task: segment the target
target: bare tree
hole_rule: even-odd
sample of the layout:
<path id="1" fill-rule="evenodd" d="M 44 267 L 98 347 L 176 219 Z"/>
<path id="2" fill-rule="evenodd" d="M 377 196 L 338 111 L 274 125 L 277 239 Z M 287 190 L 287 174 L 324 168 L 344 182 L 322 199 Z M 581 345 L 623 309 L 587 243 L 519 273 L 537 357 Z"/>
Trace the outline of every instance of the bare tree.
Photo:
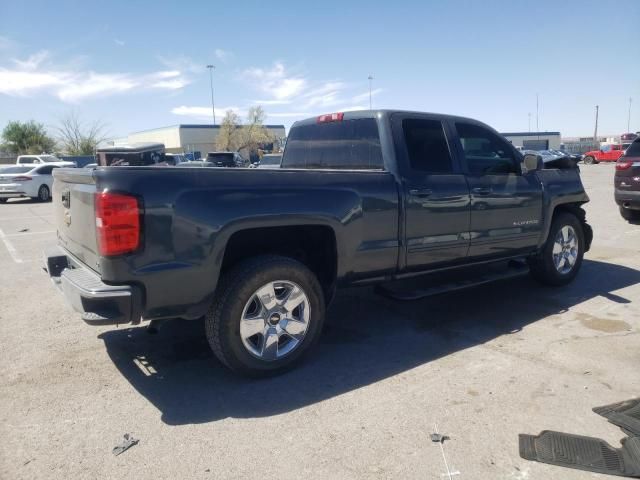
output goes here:
<path id="1" fill-rule="evenodd" d="M 238 115 L 231 110 L 226 111 L 226 112 L 216 139 L 216 148 L 221 151 L 230 151 L 235 149 L 235 139 L 237 136 L 237 131 L 240 126 L 240 119 Z"/>
<path id="2" fill-rule="evenodd" d="M 247 121 L 244 125 L 237 114 L 230 110 L 226 112 L 225 117 L 220 128 L 216 142 L 216 147 L 220 150 L 241 152 L 245 158 L 249 158 L 253 154 L 257 154 L 258 150 L 262 145 L 274 142 L 275 138 L 264 126 L 264 121 L 266 117 L 264 110 L 260 105 L 249 109 L 247 117 Z"/>
<path id="3" fill-rule="evenodd" d="M 98 144 L 106 138 L 105 133 L 105 125 L 98 121 L 87 124 L 83 123 L 79 117 L 75 112 L 71 112 L 61 120 L 60 124 L 57 128 L 59 142 L 63 150 L 70 155 L 93 155 Z"/>

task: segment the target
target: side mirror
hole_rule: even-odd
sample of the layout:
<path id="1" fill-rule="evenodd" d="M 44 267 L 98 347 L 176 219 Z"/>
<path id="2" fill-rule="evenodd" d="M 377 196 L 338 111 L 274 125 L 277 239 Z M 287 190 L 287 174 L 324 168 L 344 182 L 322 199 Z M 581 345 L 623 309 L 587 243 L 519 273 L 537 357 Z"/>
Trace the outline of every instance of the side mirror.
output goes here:
<path id="1" fill-rule="evenodd" d="M 538 170 L 542 170 L 544 167 L 544 163 L 541 155 L 534 154 L 525 154 L 522 164 L 522 168 L 523 174 L 534 171 Z"/>

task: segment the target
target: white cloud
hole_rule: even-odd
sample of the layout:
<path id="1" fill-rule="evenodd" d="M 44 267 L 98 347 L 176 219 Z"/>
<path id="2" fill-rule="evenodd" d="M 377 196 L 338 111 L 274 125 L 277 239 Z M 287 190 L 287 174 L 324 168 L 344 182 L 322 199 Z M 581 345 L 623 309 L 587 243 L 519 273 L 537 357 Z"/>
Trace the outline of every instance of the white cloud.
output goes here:
<path id="1" fill-rule="evenodd" d="M 214 53 L 215 53 L 216 59 L 217 57 L 220 61 L 225 62 L 232 58 L 233 56 L 232 52 L 221 49 L 216 49 Z"/>
<path id="2" fill-rule="evenodd" d="M 355 103 L 361 102 L 369 99 L 369 93 L 368 91 L 366 92 L 352 97 L 352 101 Z M 378 89 L 373 89 L 371 92 L 371 97 L 373 97 L 381 93 L 384 90 L 381 88 L 376 88 Z"/>
<path id="3" fill-rule="evenodd" d="M 184 72 L 197 73 L 201 73 L 205 71 L 205 66 L 197 64 L 189 57 L 184 55 L 172 56 L 163 56 L 159 55 L 156 57 L 158 61 L 166 67 L 173 70 L 178 70 Z"/>
<path id="4" fill-rule="evenodd" d="M 308 117 L 313 116 L 313 114 L 309 112 L 279 112 L 277 113 L 267 113 L 267 117 L 281 118 L 296 117 Z"/>
<path id="5" fill-rule="evenodd" d="M 286 105 L 292 103 L 292 100 L 253 100 L 251 103 L 255 105 L 264 105 L 268 106 L 273 105 Z"/>
<path id="6" fill-rule="evenodd" d="M 368 106 L 356 105 L 349 105 L 351 106 L 346 106 L 339 108 L 336 109 L 337 112 L 345 112 L 354 111 L 365 110 L 369 110 Z"/>
<path id="7" fill-rule="evenodd" d="M 26 70 L 33 70 L 37 69 L 42 62 L 46 60 L 49 56 L 49 52 L 46 50 L 42 50 L 28 57 L 27 60 L 23 60 L 13 59 L 13 63 L 17 65 L 19 69 Z"/>
<path id="8" fill-rule="evenodd" d="M 126 45 L 125 41 L 115 38 L 114 41 L 115 44 L 121 47 L 124 47 Z"/>
<path id="9" fill-rule="evenodd" d="M 170 112 L 177 115 L 195 118 L 205 120 L 212 120 L 212 110 L 210 106 L 206 107 L 200 106 L 183 106 L 175 107 Z M 216 120 L 220 121 L 225 117 L 226 111 L 230 110 L 242 117 L 246 116 L 247 112 L 239 107 L 233 106 L 229 106 L 227 107 L 215 108 Z"/>
<path id="10" fill-rule="evenodd" d="M 243 72 L 243 78 L 259 90 L 270 95 L 276 100 L 285 100 L 290 99 L 301 94 L 307 86 L 307 82 L 305 78 L 290 74 L 282 63 L 276 62 L 273 67 L 269 69 L 265 69 L 253 67 L 248 69 Z"/>
<path id="11" fill-rule="evenodd" d="M 81 65 L 73 64 L 67 65 L 63 68 L 52 66 L 49 53 L 45 49 L 30 56 L 25 60 L 12 60 L 16 67 L 10 68 L 0 66 L 0 94 L 15 96 L 27 96 L 39 93 L 43 93 L 56 96 L 62 101 L 72 103 L 87 98 L 112 95 L 133 91 L 137 91 L 156 89 L 174 91 L 181 89 L 190 83 L 189 79 L 184 75 L 182 70 L 175 69 L 152 72 L 147 74 L 137 74 L 118 72 L 109 73 L 82 70 Z"/>

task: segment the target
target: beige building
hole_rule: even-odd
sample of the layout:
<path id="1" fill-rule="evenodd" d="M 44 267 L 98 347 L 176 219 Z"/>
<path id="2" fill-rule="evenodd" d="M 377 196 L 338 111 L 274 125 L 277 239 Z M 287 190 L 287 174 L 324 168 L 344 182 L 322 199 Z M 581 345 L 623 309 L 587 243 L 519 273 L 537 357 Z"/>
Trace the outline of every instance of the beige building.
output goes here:
<path id="1" fill-rule="evenodd" d="M 535 150 L 560 149 L 561 141 L 561 136 L 560 132 L 545 131 L 543 132 L 518 132 L 500 133 L 515 146 L 520 147 L 525 150 Z"/>
<path id="2" fill-rule="evenodd" d="M 206 156 L 207 152 L 216 150 L 215 143 L 221 125 L 195 124 L 180 124 L 132 133 L 126 137 L 116 138 L 107 143 L 114 145 L 155 142 L 165 144 L 166 152 L 173 153 L 179 153 L 196 152 L 196 158 L 198 155 L 197 151 L 202 156 Z M 284 125 L 264 125 L 281 143 L 285 136 L 285 129 Z"/>

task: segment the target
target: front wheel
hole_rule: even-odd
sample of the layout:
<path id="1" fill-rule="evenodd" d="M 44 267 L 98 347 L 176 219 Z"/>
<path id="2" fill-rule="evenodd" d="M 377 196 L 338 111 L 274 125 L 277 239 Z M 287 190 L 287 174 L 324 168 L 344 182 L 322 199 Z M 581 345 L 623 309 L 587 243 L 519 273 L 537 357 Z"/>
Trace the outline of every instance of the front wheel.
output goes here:
<path id="1" fill-rule="evenodd" d="M 553 220 L 545 245 L 538 255 L 529 260 L 530 271 L 532 276 L 540 282 L 547 285 L 558 286 L 567 284 L 575 278 L 582 264 L 585 243 L 582 225 L 575 215 L 568 213 L 559 213 Z"/>
<path id="2" fill-rule="evenodd" d="M 630 222 L 636 222 L 640 221 L 640 210 L 632 210 L 627 208 L 621 207 L 619 207 L 620 213 L 622 217 L 626 220 Z"/>
<path id="3" fill-rule="evenodd" d="M 0 198 L 0 204 L 2 204 L 7 203 L 8 199 L 6 198 Z"/>
<path id="4" fill-rule="evenodd" d="M 270 255 L 256 257 L 242 262 L 222 277 L 213 303 L 206 315 L 205 322 L 207 339 L 217 358 L 228 367 L 236 372 L 247 376 L 260 377 L 282 372 L 297 363 L 317 341 L 321 333 L 325 312 L 325 305 L 322 289 L 316 277 L 306 266 L 291 258 Z"/>
<path id="5" fill-rule="evenodd" d="M 599 162 L 592 156 L 586 156 L 583 161 L 585 162 L 583 163 L 590 165 L 596 164 Z"/>

